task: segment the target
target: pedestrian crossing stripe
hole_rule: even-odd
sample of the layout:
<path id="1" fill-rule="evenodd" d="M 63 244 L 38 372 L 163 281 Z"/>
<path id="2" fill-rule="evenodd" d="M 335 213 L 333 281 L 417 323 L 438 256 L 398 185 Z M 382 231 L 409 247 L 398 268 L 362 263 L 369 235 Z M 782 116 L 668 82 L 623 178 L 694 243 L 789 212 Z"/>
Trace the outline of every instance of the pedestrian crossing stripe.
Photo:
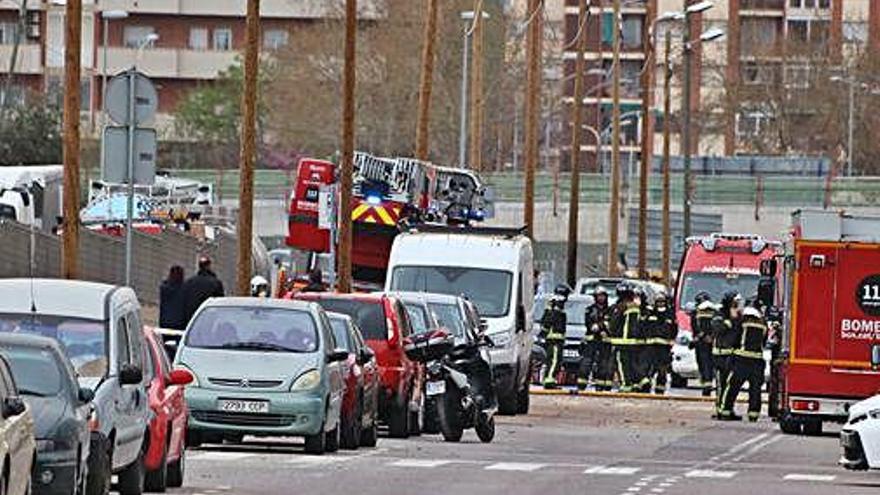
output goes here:
<path id="1" fill-rule="evenodd" d="M 792 473 L 787 475 L 782 478 L 786 481 L 795 481 L 818 482 L 831 482 L 836 479 L 836 475 L 826 475 L 808 474 Z"/>
<path id="2" fill-rule="evenodd" d="M 633 475 L 641 471 L 641 468 L 637 467 L 626 467 L 618 466 L 614 467 L 600 466 L 595 466 L 585 470 L 583 474 L 608 475 Z"/>
<path id="3" fill-rule="evenodd" d="M 434 468 L 450 464 L 453 461 L 443 460 L 417 459 L 405 459 L 387 464 L 390 466 L 412 468 Z"/>
<path id="4" fill-rule="evenodd" d="M 545 464 L 529 463 L 505 462 L 499 462 L 485 467 L 485 470 L 496 471 L 510 471 L 533 472 L 545 467 Z"/>
<path id="5" fill-rule="evenodd" d="M 728 479 L 732 478 L 739 473 L 735 471 L 725 471 L 703 470 L 693 470 L 686 473 L 684 477 L 691 478 L 703 478 L 724 479 Z"/>

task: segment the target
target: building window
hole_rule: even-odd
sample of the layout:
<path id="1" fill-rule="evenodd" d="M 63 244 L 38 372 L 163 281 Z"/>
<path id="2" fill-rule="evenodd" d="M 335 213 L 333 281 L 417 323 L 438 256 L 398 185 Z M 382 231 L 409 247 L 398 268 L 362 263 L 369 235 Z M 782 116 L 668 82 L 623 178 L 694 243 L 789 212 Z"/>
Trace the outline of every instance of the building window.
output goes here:
<path id="1" fill-rule="evenodd" d="M 810 77 L 811 73 L 810 66 L 806 65 L 795 65 L 793 66 L 786 66 L 784 75 L 786 87 L 793 89 L 808 89 L 810 86 Z"/>
<path id="2" fill-rule="evenodd" d="M 816 8 L 825 9 L 829 9 L 830 7 L 831 0 L 790 0 L 789 6 L 792 8 L 811 9 Z"/>
<path id="3" fill-rule="evenodd" d="M 6 45 L 10 45 L 15 43 L 16 36 L 17 30 L 17 24 L 13 22 L 0 22 L 0 44 Z"/>
<path id="4" fill-rule="evenodd" d="M 190 28 L 189 37 L 189 48 L 192 50 L 208 50 L 208 28 Z"/>
<path id="5" fill-rule="evenodd" d="M 737 116 L 736 129 L 737 135 L 740 139 L 747 138 L 753 138 L 759 136 L 762 132 L 766 130 L 770 123 L 770 116 L 763 112 L 755 111 L 740 112 Z"/>
<path id="6" fill-rule="evenodd" d="M 743 20 L 740 34 L 742 53 L 748 55 L 774 49 L 782 26 L 775 19 L 769 18 L 748 18 Z"/>
<path id="7" fill-rule="evenodd" d="M 741 78 L 744 84 L 749 85 L 773 85 L 777 83 L 778 79 L 779 69 L 778 65 L 768 63 L 744 62 L 741 68 Z"/>
<path id="8" fill-rule="evenodd" d="M 232 50 L 232 30 L 228 28 L 218 28 L 213 30 L 213 49 L 219 51 L 227 51 Z"/>
<path id="9" fill-rule="evenodd" d="M 869 31 L 868 22 L 852 21 L 843 22 L 842 29 L 843 38 L 846 43 L 859 44 L 867 43 Z"/>
<path id="10" fill-rule="evenodd" d="M 788 40 L 797 43 L 810 43 L 819 45 L 823 45 L 828 42 L 830 35 L 830 22 L 826 20 L 812 19 L 790 19 L 787 23 Z"/>
<path id="11" fill-rule="evenodd" d="M 628 16 L 623 18 L 621 35 L 624 48 L 640 48 L 642 45 L 642 32 L 643 20 L 641 16 Z"/>
<path id="12" fill-rule="evenodd" d="M 80 112 L 88 112 L 91 108 L 91 79 L 82 79 L 80 85 Z"/>
<path id="13" fill-rule="evenodd" d="M 148 36 L 155 33 L 155 29 L 151 26 L 124 26 L 124 45 L 128 48 L 140 48 Z M 151 47 L 155 44 L 152 40 L 146 47 Z"/>
<path id="14" fill-rule="evenodd" d="M 263 45 L 265 49 L 272 50 L 277 50 L 287 45 L 289 36 L 288 31 L 283 29 L 272 29 L 264 31 Z"/>

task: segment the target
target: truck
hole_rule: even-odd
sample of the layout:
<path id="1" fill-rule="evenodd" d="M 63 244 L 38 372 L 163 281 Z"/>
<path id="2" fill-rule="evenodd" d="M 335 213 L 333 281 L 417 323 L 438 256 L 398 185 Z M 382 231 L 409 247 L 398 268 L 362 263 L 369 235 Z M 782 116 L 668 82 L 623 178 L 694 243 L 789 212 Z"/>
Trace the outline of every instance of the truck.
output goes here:
<path id="1" fill-rule="evenodd" d="M 492 216 L 490 193 L 476 174 L 467 170 L 436 166 L 428 162 L 407 158 L 385 158 L 359 152 L 354 157 L 352 204 L 353 238 L 352 257 L 353 273 L 355 281 L 377 284 L 383 284 L 393 240 L 403 228 L 424 223 L 468 224 L 472 221 L 481 221 Z M 330 225 L 322 217 L 321 199 L 328 203 L 338 203 L 338 187 L 339 173 L 337 165 L 329 161 L 305 158 L 299 162 L 290 200 L 287 246 L 311 253 L 332 253 Z"/>
<path id="2" fill-rule="evenodd" d="M 43 232 L 50 233 L 58 224 L 58 219 L 62 213 L 63 167 L 59 165 L 47 165 L 43 166 L 16 166 L 0 167 L 0 218 L 35 227 Z"/>
<path id="3" fill-rule="evenodd" d="M 872 356 L 880 346 L 880 217 L 851 215 L 841 212 L 822 210 L 802 210 L 794 213 L 790 238 L 786 243 L 784 257 L 784 276 L 781 288 L 784 312 L 778 359 L 774 361 L 770 403 L 782 431 L 789 434 L 820 434 L 825 422 L 846 423 L 850 406 L 880 392 L 880 371 L 873 365 Z"/>
<path id="4" fill-rule="evenodd" d="M 746 298 L 756 295 L 760 278 L 760 267 L 763 260 L 772 259 L 781 252 L 782 246 L 780 242 L 766 239 L 762 236 L 749 234 L 713 233 L 707 236 L 692 237 L 687 239 L 679 270 L 675 296 L 675 313 L 678 329 L 678 336 L 673 347 L 672 386 L 677 387 L 686 387 L 688 379 L 698 378 L 698 371 L 694 351 L 689 346 L 693 336 L 690 319 L 689 307 L 695 300 L 696 295 L 703 291 L 707 292 L 715 303 L 719 303 L 725 292 L 736 291 Z"/>

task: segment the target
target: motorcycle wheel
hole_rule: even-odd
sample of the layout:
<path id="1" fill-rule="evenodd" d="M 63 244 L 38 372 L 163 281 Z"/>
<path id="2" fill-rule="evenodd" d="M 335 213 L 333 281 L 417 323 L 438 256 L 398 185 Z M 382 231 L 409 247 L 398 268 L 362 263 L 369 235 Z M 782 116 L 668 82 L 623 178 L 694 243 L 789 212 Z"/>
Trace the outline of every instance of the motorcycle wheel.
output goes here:
<path id="1" fill-rule="evenodd" d="M 437 409 L 440 429 L 444 439 L 447 442 L 459 442 L 463 434 L 463 428 L 460 411 L 461 403 L 460 392 L 452 386 L 447 385 L 447 391 L 441 396 L 434 398 L 438 400 Z"/>
<path id="2" fill-rule="evenodd" d="M 494 439 L 495 433 L 495 425 L 494 416 L 488 416 L 484 414 L 480 414 L 480 417 L 475 427 L 477 435 L 481 442 L 485 443 L 489 443 Z"/>

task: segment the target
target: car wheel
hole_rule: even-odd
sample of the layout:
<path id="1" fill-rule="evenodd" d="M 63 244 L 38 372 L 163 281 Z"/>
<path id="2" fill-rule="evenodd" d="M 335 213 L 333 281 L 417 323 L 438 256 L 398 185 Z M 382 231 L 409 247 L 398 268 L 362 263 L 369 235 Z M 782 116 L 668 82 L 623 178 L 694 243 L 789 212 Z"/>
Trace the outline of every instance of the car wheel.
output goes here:
<path id="1" fill-rule="evenodd" d="M 326 433 L 325 448 L 326 452 L 331 453 L 338 451 L 340 444 L 340 428 L 341 422 L 338 422 L 334 429 Z"/>
<path id="2" fill-rule="evenodd" d="M 403 439 L 408 437 L 409 429 L 408 421 L 409 417 L 408 404 L 408 400 L 404 400 L 403 406 L 392 404 L 390 408 L 388 421 L 389 435 L 392 438 L 396 438 Z"/>
<path id="3" fill-rule="evenodd" d="M 184 448 L 181 448 L 178 460 L 169 464 L 168 469 L 167 486 L 171 488 L 178 488 L 184 485 L 183 484 L 185 475 L 185 464 L 186 452 Z"/>
<path id="4" fill-rule="evenodd" d="M 88 466 L 86 480 L 86 495 L 105 495 L 109 494 L 111 486 L 111 460 L 109 449 L 109 442 L 102 437 L 98 437 L 92 442 L 88 459 Z"/>
<path id="5" fill-rule="evenodd" d="M 360 445 L 362 407 L 359 400 L 358 403 L 359 404 L 349 418 L 343 417 L 341 421 L 341 448 L 348 450 L 356 450 Z"/>
<path id="6" fill-rule="evenodd" d="M 314 435 L 307 435 L 305 438 L 305 452 L 314 455 L 323 455 L 326 450 L 326 435 L 323 424 L 319 432 Z"/>
<path id="7" fill-rule="evenodd" d="M 530 407 L 530 386 L 527 380 L 523 385 L 518 394 L 517 401 L 517 407 L 516 414 L 528 414 Z"/>
<path id="8" fill-rule="evenodd" d="M 436 434 L 440 432 L 437 417 L 436 401 L 431 398 L 427 398 L 424 403 L 423 424 L 422 431 L 427 434 Z"/>
<path id="9" fill-rule="evenodd" d="M 683 377 L 676 373 L 671 373 L 671 388 L 687 388 L 688 382 L 687 378 Z"/>
<path id="10" fill-rule="evenodd" d="M 518 410 L 518 392 L 514 387 L 514 389 L 498 396 L 499 409 L 498 413 L 502 415 L 515 415 Z"/>
<path id="11" fill-rule="evenodd" d="M 360 439 L 360 446 L 373 448 L 377 445 L 378 433 L 378 427 L 375 418 L 368 428 L 362 429 Z"/>
<path id="12" fill-rule="evenodd" d="M 144 454 L 142 451 L 135 461 L 118 474 L 118 490 L 121 495 L 142 495 L 144 492 L 145 472 L 144 465 Z"/>
<path id="13" fill-rule="evenodd" d="M 185 443 L 186 447 L 198 448 L 202 445 L 203 441 L 200 433 L 193 431 L 188 430 L 185 435 Z"/>
<path id="14" fill-rule="evenodd" d="M 155 470 L 146 472 L 145 477 L 144 486 L 146 492 L 162 493 L 166 492 L 168 468 L 167 461 L 167 446 L 163 451 L 159 467 Z"/>

